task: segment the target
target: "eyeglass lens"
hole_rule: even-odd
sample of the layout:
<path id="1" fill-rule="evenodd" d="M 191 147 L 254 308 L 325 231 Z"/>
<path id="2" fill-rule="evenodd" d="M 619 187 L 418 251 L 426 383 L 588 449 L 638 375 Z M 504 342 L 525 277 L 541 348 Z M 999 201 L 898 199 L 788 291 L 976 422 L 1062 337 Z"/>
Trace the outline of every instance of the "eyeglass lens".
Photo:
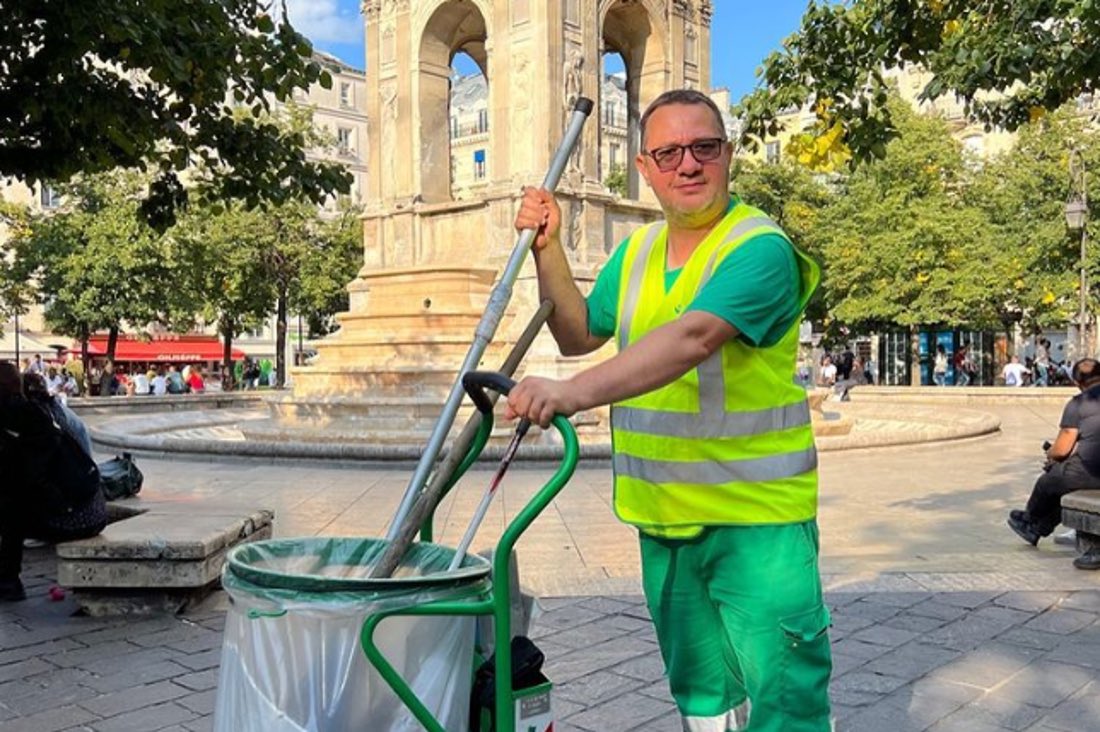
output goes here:
<path id="1" fill-rule="evenodd" d="M 720 137 L 695 141 L 686 145 L 672 145 L 654 150 L 651 154 L 659 169 L 664 172 L 670 171 L 681 164 L 685 150 L 690 148 L 692 155 L 697 162 L 708 162 L 715 159 L 720 155 L 724 141 Z"/>

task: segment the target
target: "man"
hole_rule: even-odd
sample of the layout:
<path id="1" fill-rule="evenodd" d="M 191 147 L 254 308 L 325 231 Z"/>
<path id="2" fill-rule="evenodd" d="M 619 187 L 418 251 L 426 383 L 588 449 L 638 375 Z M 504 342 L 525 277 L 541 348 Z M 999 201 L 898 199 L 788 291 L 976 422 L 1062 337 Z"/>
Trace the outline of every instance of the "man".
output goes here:
<path id="1" fill-rule="evenodd" d="M 1069 493 L 1085 489 L 1100 489 L 1100 364 L 1096 359 L 1087 358 L 1079 361 L 1073 366 L 1072 377 L 1080 392 L 1069 401 L 1064 409 L 1057 437 L 1046 453 L 1048 461 L 1043 474 L 1036 481 L 1025 510 L 1011 510 L 1008 520 L 1009 527 L 1028 543 L 1035 546 L 1041 538 L 1050 535 L 1061 520 L 1061 497 Z M 1100 551 L 1094 549 L 1077 558 L 1073 563 L 1080 569 L 1100 570 Z"/>
<path id="2" fill-rule="evenodd" d="M 1002 375 L 1006 387 L 1021 387 L 1024 383 L 1025 375 L 1030 374 L 1030 370 L 1021 364 L 1018 356 L 1013 355 L 1009 363 L 1005 365 L 1002 371 Z"/>
<path id="3" fill-rule="evenodd" d="M 658 96 L 641 118 L 642 150 L 634 163 L 660 202 L 666 220 L 637 230 L 612 255 L 586 301 L 573 281 L 560 238 L 560 210 L 548 191 L 526 189 L 516 221 L 517 228 L 538 230 L 534 248 L 541 295 L 556 303 L 549 325 L 563 355 L 591 353 L 615 335 L 619 354 L 564 381 L 528 377 L 509 396 L 507 414 L 547 425 L 555 413 L 566 415 L 611 402 L 614 441 L 615 511 L 622 520 L 639 527 L 644 590 L 685 730 L 722 732 L 746 728 L 758 732 L 823 732 L 829 729 L 828 684 L 831 662 L 817 563 L 817 463 L 805 391 L 794 382 L 800 314 L 819 280 L 818 266 L 793 247 L 775 223 L 727 192 L 731 151 L 717 106 L 698 91 L 678 90 Z"/>

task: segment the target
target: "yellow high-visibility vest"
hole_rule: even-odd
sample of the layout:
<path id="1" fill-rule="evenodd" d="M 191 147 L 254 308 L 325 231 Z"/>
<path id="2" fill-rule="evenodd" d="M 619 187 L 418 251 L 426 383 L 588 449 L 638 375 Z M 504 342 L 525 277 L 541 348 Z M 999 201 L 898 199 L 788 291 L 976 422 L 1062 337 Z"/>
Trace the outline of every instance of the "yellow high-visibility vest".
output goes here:
<path id="1" fill-rule="evenodd" d="M 795 383 L 799 326 L 797 319 L 777 344 L 755 348 L 733 338 L 702 363 L 663 388 L 612 405 L 614 507 L 620 519 L 656 536 L 690 537 L 707 525 L 779 524 L 806 521 L 817 515 L 817 458 L 805 389 Z M 660 222 L 641 228 L 630 237 L 624 257 L 619 293 L 616 342 L 620 351 L 663 324 L 673 321 L 686 309 L 720 262 L 740 245 L 761 234 L 786 234 L 762 212 L 739 201 L 697 247 L 669 291 L 665 292 L 667 226 Z M 820 269 L 811 258 L 793 246 L 801 275 L 800 308 L 804 308 L 820 279 Z"/>

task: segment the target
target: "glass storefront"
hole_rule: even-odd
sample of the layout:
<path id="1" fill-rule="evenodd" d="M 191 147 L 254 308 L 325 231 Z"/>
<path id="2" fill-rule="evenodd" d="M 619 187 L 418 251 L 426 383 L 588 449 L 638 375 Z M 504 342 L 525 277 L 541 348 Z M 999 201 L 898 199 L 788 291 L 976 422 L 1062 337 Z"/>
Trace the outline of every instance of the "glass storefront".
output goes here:
<path id="1" fill-rule="evenodd" d="M 992 332 L 961 330 L 922 330 L 917 333 L 917 355 L 921 385 L 934 385 L 933 373 L 935 354 L 938 346 L 942 346 L 946 355 L 948 364 L 944 385 L 953 385 L 960 382 L 960 374 L 956 364 L 956 354 L 965 344 L 970 346 L 970 358 L 974 371 L 970 384 L 975 386 L 994 384 L 994 353 L 997 337 Z M 879 335 L 880 384 L 885 385 L 909 385 L 913 359 L 913 354 L 910 345 L 910 333 L 906 331 L 892 331 Z"/>

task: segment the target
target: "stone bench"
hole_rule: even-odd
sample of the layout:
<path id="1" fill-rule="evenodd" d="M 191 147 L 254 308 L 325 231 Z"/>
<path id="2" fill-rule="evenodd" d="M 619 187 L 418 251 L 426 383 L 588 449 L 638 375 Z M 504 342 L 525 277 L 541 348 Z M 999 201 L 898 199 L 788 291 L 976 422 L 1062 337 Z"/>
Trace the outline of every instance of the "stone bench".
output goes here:
<path id="1" fill-rule="evenodd" d="M 271 537 L 274 512 L 206 499 L 156 500 L 134 498 L 109 504 L 112 521 L 99 536 L 57 544 L 58 584 L 72 589 L 77 602 L 89 615 L 176 612 L 189 603 L 199 600 L 217 586 L 228 549 L 241 543 Z"/>
<path id="2" fill-rule="evenodd" d="M 1062 522 L 1066 527 L 1075 529 L 1077 533 L 1077 548 L 1081 554 L 1092 549 L 1100 549 L 1100 490 L 1083 490 L 1064 495 L 1061 501 L 1062 511 Z"/>

